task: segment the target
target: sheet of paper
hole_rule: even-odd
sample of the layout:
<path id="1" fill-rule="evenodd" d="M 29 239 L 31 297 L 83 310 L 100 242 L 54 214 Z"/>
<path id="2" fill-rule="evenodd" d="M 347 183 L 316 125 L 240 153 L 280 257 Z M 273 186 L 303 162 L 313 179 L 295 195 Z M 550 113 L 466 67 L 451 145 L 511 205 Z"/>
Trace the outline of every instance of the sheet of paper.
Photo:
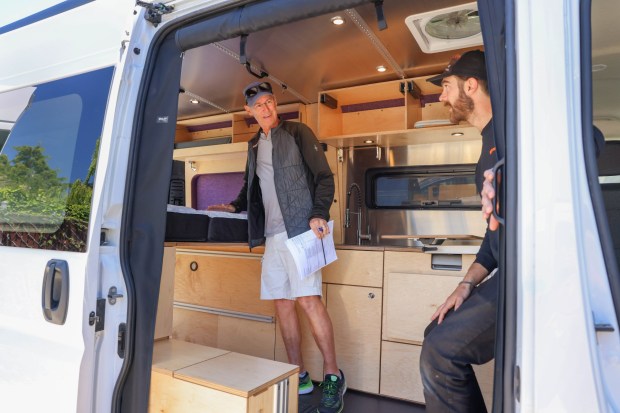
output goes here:
<path id="1" fill-rule="evenodd" d="M 333 221 L 329 221 L 328 224 L 330 230 L 328 235 L 322 239 L 317 238 L 315 234 L 310 230 L 287 240 L 286 244 L 294 259 L 299 273 L 302 279 L 306 277 L 312 273 L 336 260 L 337 258 L 333 236 Z"/>

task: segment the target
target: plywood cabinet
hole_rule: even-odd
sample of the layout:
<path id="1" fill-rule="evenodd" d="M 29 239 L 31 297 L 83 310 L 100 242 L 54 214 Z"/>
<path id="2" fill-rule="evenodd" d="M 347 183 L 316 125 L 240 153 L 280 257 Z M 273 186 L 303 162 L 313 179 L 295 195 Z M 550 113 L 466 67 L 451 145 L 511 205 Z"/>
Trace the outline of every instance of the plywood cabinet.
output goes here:
<path id="1" fill-rule="evenodd" d="M 375 393 L 379 392 L 380 351 L 381 343 L 381 314 L 382 296 L 380 288 L 327 284 L 327 308 L 333 324 L 338 364 L 345 374 L 348 387 L 358 390 Z"/>
<path id="2" fill-rule="evenodd" d="M 273 360 L 275 347 L 275 308 L 272 301 L 260 300 L 261 255 L 248 253 L 231 253 L 179 249 L 176 256 L 176 271 L 174 296 L 175 304 L 173 319 L 173 337 L 180 340 L 206 345 Z"/>
<path id="3" fill-rule="evenodd" d="M 448 257 L 432 256 L 434 254 L 386 251 L 384 267 L 384 295 L 381 370 L 381 386 L 380 393 L 384 395 L 424 403 L 423 390 L 419 369 L 419 359 L 424 338 L 424 330 L 430 322 L 430 317 L 456 287 L 475 258 L 472 254 Z M 480 366 L 473 366 L 486 402 L 490 407 L 493 384 L 493 362 Z"/>

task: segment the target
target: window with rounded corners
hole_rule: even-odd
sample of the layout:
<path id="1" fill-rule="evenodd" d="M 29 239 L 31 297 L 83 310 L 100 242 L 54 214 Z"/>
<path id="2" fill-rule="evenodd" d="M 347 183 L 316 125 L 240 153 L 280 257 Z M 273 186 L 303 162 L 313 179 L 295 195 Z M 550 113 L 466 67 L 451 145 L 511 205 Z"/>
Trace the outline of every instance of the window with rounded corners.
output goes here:
<path id="1" fill-rule="evenodd" d="M 0 94 L 0 230 L 0 246 L 5 246 L 83 252 L 87 250 L 87 237 L 92 198 L 93 184 L 100 138 L 113 69 L 106 68 L 95 71 L 38 85 Z"/>

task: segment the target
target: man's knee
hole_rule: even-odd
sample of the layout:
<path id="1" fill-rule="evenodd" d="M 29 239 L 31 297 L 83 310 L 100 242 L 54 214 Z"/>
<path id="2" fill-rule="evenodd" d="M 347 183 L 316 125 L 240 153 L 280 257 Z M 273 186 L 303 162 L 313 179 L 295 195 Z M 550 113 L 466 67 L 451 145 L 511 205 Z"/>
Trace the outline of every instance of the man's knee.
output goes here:
<path id="1" fill-rule="evenodd" d="M 298 296 L 297 301 L 305 312 L 311 312 L 318 306 L 323 306 L 323 304 L 320 298 L 320 296 L 302 296 L 304 297 L 299 297 Z"/>

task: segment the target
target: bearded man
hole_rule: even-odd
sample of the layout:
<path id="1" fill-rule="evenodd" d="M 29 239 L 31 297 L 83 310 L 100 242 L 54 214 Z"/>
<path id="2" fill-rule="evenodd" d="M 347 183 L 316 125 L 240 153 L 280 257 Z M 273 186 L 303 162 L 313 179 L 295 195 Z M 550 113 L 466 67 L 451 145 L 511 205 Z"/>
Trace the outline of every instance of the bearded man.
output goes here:
<path id="1" fill-rule="evenodd" d="M 499 240 L 497 231 L 491 231 L 488 227 L 485 236 L 475 260 L 468 270 L 463 279 L 432 316 L 426 331 L 420 358 L 420 367 L 427 412 L 487 412 L 484 401 L 471 364 L 484 364 L 494 358 L 496 314 L 498 292 L 497 276 L 492 276 L 485 280 L 497 267 Z M 480 158 L 476 167 L 476 182 L 478 193 L 482 190 L 485 170 L 492 168 L 497 161 L 493 131 L 492 110 L 488 89 L 484 53 L 480 51 L 470 51 L 451 63 L 441 74 L 427 80 L 443 88 L 440 100 L 450 108 L 450 120 L 454 123 L 467 121 L 481 132 L 483 142 Z"/>

